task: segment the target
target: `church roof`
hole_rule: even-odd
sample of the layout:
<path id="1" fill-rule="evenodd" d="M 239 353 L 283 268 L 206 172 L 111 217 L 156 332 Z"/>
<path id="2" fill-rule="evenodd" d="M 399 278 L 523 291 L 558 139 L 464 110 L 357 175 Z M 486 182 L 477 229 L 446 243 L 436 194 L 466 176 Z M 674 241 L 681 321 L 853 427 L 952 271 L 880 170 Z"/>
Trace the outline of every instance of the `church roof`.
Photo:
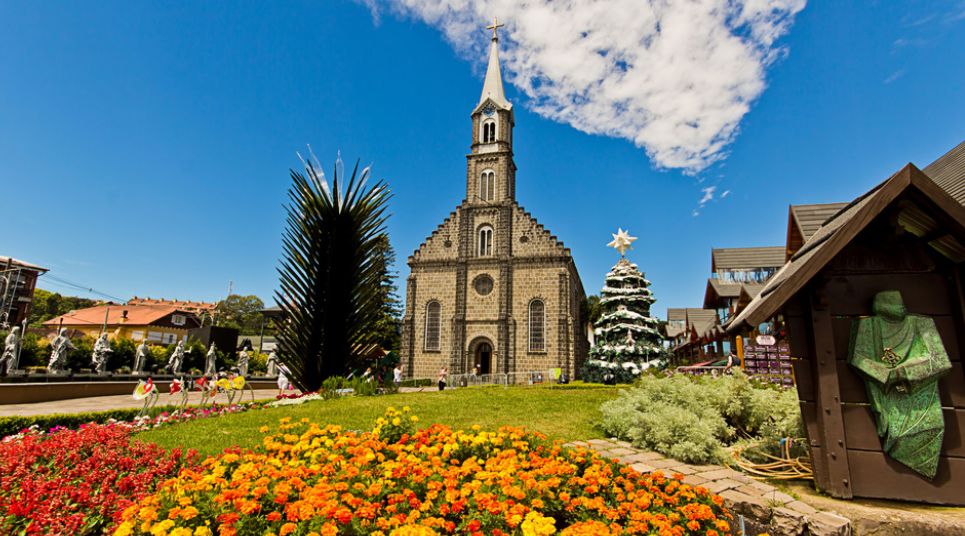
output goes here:
<path id="1" fill-rule="evenodd" d="M 505 109 L 510 109 L 512 106 L 505 96 L 498 55 L 498 38 L 494 32 L 490 47 L 489 57 L 487 70 L 479 105 L 481 105 L 488 100 Z"/>

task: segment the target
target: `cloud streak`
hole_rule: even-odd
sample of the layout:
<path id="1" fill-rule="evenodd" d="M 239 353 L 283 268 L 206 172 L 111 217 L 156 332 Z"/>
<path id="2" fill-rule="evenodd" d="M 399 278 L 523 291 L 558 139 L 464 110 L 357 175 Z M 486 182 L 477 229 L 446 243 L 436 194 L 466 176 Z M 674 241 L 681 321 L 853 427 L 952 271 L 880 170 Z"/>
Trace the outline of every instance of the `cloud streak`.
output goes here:
<path id="1" fill-rule="evenodd" d="M 776 41 L 787 32 L 807 0 L 697 0 L 674 2 L 651 0 L 476 0 L 358 0 L 379 16 L 380 9 L 415 18 L 441 30 L 449 42 L 464 56 L 483 62 L 487 34 L 481 28 L 495 14 L 507 22 L 500 50 L 508 80 L 527 96 L 526 105 L 540 115 L 567 124 L 588 133 L 627 139 L 645 150 L 656 167 L 681 169 L 694 174 L 723 158 L 752 102 L 765 90 L 766 69 L 786 51 Z"/>

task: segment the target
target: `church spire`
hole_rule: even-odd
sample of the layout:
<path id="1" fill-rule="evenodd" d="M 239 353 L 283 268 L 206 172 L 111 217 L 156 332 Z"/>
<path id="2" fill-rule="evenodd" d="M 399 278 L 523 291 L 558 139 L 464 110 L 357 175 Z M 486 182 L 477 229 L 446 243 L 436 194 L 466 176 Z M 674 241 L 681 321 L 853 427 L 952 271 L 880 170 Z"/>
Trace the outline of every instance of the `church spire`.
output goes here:
<path id="1" fill-rule="evenodd" d="M 498 56 L 498 39 L 497 29 L 505 25 L 499 23 L 494 17 L 493 25 L 486 27 L 493 31 L 490 48 L 489 59 L 486 75 L 480 100 L 480 105 L 489 98 L 500 107 L 508 109 L 511 105 L 505 96 Z"/>

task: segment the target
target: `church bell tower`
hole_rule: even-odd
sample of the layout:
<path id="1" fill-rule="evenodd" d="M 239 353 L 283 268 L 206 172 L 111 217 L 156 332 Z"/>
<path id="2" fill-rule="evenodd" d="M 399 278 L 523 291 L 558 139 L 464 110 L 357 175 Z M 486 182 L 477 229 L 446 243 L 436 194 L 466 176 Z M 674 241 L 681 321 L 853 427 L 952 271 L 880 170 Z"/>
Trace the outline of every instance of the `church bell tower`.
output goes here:
<path id="1" fill-rule="evenodd" d="M 512 105 L 505 96 L 498 55 L 498 29 L 503 26 L 495 20 L 487 29 L 492 29 L 492 35 L 487 70 L 480 100 L 472 112 L 472 135 L 471 152 L 467 157 L 467 202 L 471 205 L 491 205 L 511 203 L 515 200 L 515 167 L 512 148 L 514 119 Z"/>

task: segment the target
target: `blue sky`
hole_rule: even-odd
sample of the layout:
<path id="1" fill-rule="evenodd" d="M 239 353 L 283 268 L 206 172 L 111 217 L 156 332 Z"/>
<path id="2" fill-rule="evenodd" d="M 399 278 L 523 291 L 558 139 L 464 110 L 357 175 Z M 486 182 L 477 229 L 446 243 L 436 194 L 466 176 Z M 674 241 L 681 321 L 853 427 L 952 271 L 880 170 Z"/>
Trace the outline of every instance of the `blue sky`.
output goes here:
<path id="1" fill-rule="evenodd" d="M 485 20 L 467 35 L 465 22 L 490 9 L 506 10 L 507 95 L 516 105 L 517 199 L 571 248 L 588 293 L 595 293 L 618 255 L 604 246 L 619 225 L 640 238 L 629 255 L 651 279 L 661 317 L 667 307 L 701 305 L 711 248 L 784 244 L 788 204 L 845 201 L 867 190 L 910 161 L 922 167 L 965 138 L 965 2 L 814 2 L 801 9 L 800 0 L 787 0 L 784 17 L 733 28 L 732 36 L 750 41 L 742 73 L 711 56 L 683 71 L 674 62 L 693 50 L 684 38 L 671 53 L 637 56 L 632 40 L 596 27 L 590 34 L 631 59 L 641 92 L 628 98 L 642 108 L 622 119 L 601 119 L 609 103 L 602 96 L 612 80 L 578 63 L 559 70 L 573 54 L 553 48 L 552 17 L 544 21 L 494 0 L 472 11 L 439 17 L 440 0 L 421 4 L 408 0 L 252 2 L 7 2 L 0 2 L 0 211 L 5 222 L 0 253 L 51 267 L 51 275 L 118 297 L 142 296 L 213 300 L 223 298 L 231 280 L 237 293 L 258 295 L 269 302 L 275 287 L 288 172 L 308 143 L 329 170 L 339 150 L 348 163 L 360 157 L 394 190 L 389 231 L 399 257 L 400 285 L 407 273 L 404 260 L 463 198 L 470 111 L 479 98 L 484 68 Z M 711 79 L 694 97 L 695 132 L 661 127 L 692 123 L 673 99 L 651 115 L 646 108 L 697 72 Z M 748 91 L 721 105 L 714 87 L 730 88 L 735 76 Z M 589 76 L 589 98 L 572 97 L 574 74 Z M 41 287 L 84 296 L 47 279 Z M 654 15 L 664 28 L 671 28 L 674 13 Z M 572 21 L 597 20 L 579 11 L 565 16 Z M 699 204 L 711 186 L 712 200 Z"/>

